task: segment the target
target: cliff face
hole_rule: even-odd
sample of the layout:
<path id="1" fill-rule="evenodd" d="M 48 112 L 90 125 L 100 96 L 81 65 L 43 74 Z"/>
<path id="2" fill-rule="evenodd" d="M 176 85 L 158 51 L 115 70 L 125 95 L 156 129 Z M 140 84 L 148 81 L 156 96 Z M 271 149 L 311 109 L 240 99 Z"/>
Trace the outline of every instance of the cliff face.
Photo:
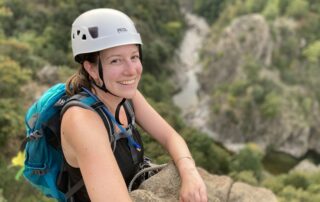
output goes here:
<path id="1" fill-rule="evenodd" d="M 276 202 L 277 200 L 275 196 L 271 191 L 264 188 L 260 188 L 251 186 L 247 184 L 240 182 L 234 182 L 230 177 L 226 176 L 211 175 L 208 172 L 201 168 L 198 168 L 200 174 L 204 180 L 207 187 L 208 198 L 210 202 L 257 202 L 255 201 L 264 202 Z M 179 197 L 180 179 L 177 170 L 173 164 L 167 164 L 169 165 L 156 175 L 143 182 L 138 189 L 130 193 L 133 201 L 140 202 L 172 202 L 179 201 Z"/>
<path id="2" fill-rule="evenodd" d="M 320 129 L 318 125 L 320 119 L 319 106 L 311 89 L 306 85 L 292 85 L 284 81 L 274 60 L 276 57 L 278 62 L 282 60 L 290 60 L 290 58 L 279 58 L 280 51 L 288 44 L 288 40 L 297 41 L 303 46 L 303 39 L 296 39 L 295 23 L 288 19 L 279 19 L 271 23 L 266 21 L 263 16 L 256 14 L 236 18 L 230 25 L 223 30 L 221 35 L 214 36 L 206 43 L 203 58 L 206 67 L 198 77 L 203 90 L 202 94 L 207 94 L 211 95 L 210 107 L 211 115 L 208 127 L 217 133 L 216 139 L 226 145 L 237 143 L 255 142 L 263 148 L 271 147 L 276 150 L 290 154 L 296 157 L 301 157 L 309 150 L 314 150 L 320 153 Z M 293 58 L 300 50 L 294 47 L 286 47 Z M 303 66 L 299 64 L 295 67 L 284 67 L 290 69 L 286 71 L 303 71 Z"/>

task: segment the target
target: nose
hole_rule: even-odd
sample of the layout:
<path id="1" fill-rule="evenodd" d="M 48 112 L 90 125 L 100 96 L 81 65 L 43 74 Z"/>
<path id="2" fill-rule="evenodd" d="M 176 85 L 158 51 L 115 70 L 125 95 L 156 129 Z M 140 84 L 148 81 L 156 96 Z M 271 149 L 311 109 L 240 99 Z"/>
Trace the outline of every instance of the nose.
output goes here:
<path id="1" fill-rule="evenodd" d="M 138 61 L 127 60 L 125 68 L 125 71 L 124 72 L 129 75 L 136 74 L 137 70 L 140 68 L 141 64 L 139 61 Z"/>

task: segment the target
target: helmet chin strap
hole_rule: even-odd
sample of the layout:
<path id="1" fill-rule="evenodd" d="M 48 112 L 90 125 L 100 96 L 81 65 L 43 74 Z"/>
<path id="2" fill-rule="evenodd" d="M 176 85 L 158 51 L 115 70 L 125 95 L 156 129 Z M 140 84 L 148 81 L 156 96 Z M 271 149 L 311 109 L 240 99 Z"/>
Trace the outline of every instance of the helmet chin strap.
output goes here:
<path id="1" fill-rule="evenodd" d="M 105 92 L 110 94 L 116 97 L 117 97 L 121 98 L 119 96 L 114 94 L 107 89 L 103 78 L 103 69 L 100 57 L 100 53 L 99 55 L 99 60 L 98 65 L 99 77 L 102 81 L 102 86 L 97 85 L 94 80 L 93 83 L 96 87 L 97 87 Z M 117 106 L 115 113 L 115 118 L 117 122 L 121 125 L 124 125 L 120 122 L 119 115 L 121 106 L 123 106 L 123 105 L 126 100 L 126 98 L 123 98 L 122 100 Z"/>

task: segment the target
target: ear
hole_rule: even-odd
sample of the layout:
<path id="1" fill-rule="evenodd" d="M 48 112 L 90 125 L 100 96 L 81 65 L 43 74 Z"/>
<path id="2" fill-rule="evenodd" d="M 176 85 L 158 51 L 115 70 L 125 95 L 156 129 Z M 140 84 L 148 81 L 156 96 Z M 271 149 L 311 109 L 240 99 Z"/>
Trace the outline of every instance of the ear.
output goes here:
<path id="1" fill-rule="evenodd" d="M 99 76 L 98 69 L 94 64 L 89 62 L 90 61 L 84 61 L 83 66 L 90 76 L 92 78 L 95 80 L 99 79 Z"/>

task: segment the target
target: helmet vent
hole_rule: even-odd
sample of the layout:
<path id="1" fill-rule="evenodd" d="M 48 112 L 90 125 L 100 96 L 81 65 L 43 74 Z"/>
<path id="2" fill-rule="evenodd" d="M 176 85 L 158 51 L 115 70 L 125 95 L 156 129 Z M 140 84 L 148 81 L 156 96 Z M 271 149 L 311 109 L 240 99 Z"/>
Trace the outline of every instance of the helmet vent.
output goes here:
<path id="1" fill-rule="evenodd" d="M 98 27 L 91 27 L 89 28 L 88 29 L 90 34 L 92 38 L 97 38 L 98 36 Z"/>
<path id="2" fill-rule="evenodd" d="M 77 30 L 77 35 L 80 35 L 80 30 Z"/>
<path id="3" fill-rule="evenodd" d="M 84 33 L 82 36 L 82 40 L 86 40 L 86 35 Z"/>

